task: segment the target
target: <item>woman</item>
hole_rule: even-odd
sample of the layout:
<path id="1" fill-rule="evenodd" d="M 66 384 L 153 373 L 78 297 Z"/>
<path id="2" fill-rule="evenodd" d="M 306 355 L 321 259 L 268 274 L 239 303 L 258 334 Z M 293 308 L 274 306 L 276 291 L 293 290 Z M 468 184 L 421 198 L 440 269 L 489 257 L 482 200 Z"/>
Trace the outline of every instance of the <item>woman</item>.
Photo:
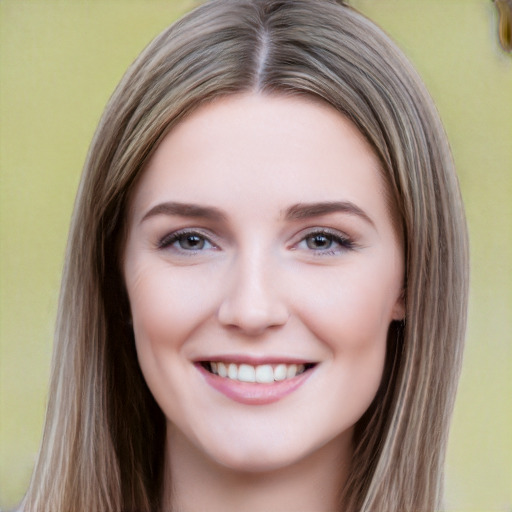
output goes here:
<path id="1" fill-rule="evenodd" d="M 380 30 L 354 11 L 333 1 L 213 0 L 198 8 L 156 38 L 129 69 L 108 104 L 89 151 L 73 217 L 62 289 L 47 421 L 41 451 L 23 510 L 292 510 L 430 511 L 441 507 L 443 458 L 461 359 L 467 300 L 467 242 L 463 211 L 446 138 L 427 92 L 403 56 Z"/>

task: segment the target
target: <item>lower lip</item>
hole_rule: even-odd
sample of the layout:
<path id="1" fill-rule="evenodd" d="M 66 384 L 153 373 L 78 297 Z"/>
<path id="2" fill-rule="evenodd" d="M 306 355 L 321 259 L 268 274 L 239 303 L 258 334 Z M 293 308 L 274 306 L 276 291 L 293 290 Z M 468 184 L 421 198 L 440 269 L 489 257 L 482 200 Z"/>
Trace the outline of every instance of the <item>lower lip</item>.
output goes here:
<path id="1" fill-rule="evenodd" d="M 267 384 L 261 383 L 252 383 L 242 382 L 213 374 L 205 369 L 202 365 L 198 364 L 196 366 L 207 382 L 211 387 L 223 394 L 227 397 L 237 402 L 248 405 L 261 405 L 270 404 L 278 401 L 299 388 L 309 377 L 313 370 L 311 369 L 295 377 L 281 381 Z"/>

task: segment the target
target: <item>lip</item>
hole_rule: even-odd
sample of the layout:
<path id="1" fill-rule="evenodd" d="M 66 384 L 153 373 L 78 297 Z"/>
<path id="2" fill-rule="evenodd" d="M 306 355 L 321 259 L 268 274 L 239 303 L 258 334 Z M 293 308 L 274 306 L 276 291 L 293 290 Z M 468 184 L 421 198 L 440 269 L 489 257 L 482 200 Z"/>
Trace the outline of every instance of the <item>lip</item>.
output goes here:
<path id="1" fill-rule="evenodd" d="M 250 354 L 245 355 L 233 354 L 217 354 L 209 356 L 204 356 L 194 359 L 195 364 L 204 361 L 221 361 L 226 363 L 245 364 L 256 366 L 267 364 L 308 364 L 312 363 L 316 365 L 317 361 L 305 358 L 284 356 L 274 356 Z"/>
<path id="2" fill-rule="evenodd" d="M 278 401 L 295 391 L 307 381 L 313 372 L 313 368 L 292 378 L 277 382 L 267 384 L 242 382 L 219 376 L 209 372 L 200 363 L 196 363 L 195 366 L 208 384 L 214 389 L 229 398 L 237 402 L 247 405 L 264 405 L 273 403 Z M 237 362 L 231 359 L 218 359 L 229 362 Z M 264 363 L 258 364 L 271 364 L 267 357 Z M 245 357 L 244 362 L 249 361 Z"/>

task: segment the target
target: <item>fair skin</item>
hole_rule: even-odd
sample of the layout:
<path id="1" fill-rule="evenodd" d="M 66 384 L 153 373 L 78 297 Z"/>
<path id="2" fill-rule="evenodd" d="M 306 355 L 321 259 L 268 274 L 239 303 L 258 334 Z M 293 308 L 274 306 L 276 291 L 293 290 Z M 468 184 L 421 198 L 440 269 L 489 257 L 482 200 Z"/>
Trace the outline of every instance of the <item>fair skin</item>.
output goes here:
<path id="1" fill-rule="evenodd" d="M 223 98 L 198 109 L 166 135 L 149 162 L 131 197 L 123 265 L 139 361 L 149 387 L 167 419 L 166 480 L 164 499 L 172 510 L 273 511 L 333 511 L 351 459 L 353 428 L 372 401 L 381 382 L 389 324 L 404 317 L 402 294 L 404 266 L 402 245 L 394 227 L 377 158 L 354 126 L 333 108 L 305 98 L 246 94 Z"/>

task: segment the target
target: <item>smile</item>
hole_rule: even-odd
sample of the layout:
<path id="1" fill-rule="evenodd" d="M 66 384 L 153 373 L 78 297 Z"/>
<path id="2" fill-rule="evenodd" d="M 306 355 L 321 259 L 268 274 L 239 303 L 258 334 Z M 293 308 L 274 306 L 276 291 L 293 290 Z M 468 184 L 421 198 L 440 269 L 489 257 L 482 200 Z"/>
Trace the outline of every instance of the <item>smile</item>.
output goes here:
<path id="1" fill-rule="evenodd" d="M 308 379 L 318 365 L 314 363 L 270 363 L 260 364 L 238 363 L 226 361 L 213 360 L 197 362 L 195 366 L 200 372 L 208 385 L 228 398 L 237 402 L 248 405 L 265 405 L 278 401 L 300 388 Z"/>
<path id="2" fill-rule="evenodd" d="M 270 384 L 274 382 L 278 382 L 293 378 L 303 373 L 314 365 L 312 364 L 288 364 L 284 363 L 276 364 L 265 364 L 256 366 L 249 364 L 240 364 L 217 361 L 203 362 L 202 366 L 212 374 L 225 378 L 241 382 L 252 383 Z"/>

